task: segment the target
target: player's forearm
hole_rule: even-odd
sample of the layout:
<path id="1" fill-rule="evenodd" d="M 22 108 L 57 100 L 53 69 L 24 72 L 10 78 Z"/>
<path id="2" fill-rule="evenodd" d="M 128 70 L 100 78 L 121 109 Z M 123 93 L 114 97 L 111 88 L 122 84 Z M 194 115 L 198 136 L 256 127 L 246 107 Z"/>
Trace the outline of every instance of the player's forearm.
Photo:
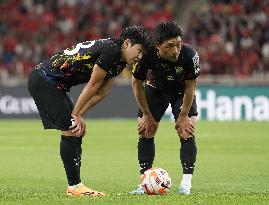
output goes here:
<path id="1" fill-rule="evenodd" d="M 86 112 L 87 112 L 93 107 L 97 104 L 104 99 L 105 96 L 95 95 L 84 105 L 85 106 L 81 109 L 80 114 L 81 115 L 83 116 Z"/>
<path id="2" fill-rule="evenodd" d="M 82 110 L 84 107 L 88 102 L 97 92 L 101 85 L 101 82 L 93 83 L 95 82 L 89 82 L 84 88 L 77 101 L 73 111 L 72 113 L 76 115 L 84 116 L 83 115 Z"/>
<path id="3" fill-rule="evenodd" d="M 112 79 L 106 80 L 104 81 L 100 87 L 97 93 L 92 97 L 88 100 L 88 101 L 83 107 L 80 112 L 81 115 L 83 115 L 89 110 L 101 101 L 108 95 L 113 83 L 114 78 L 110 78 Z"/>
<path id="4" fill-rule="evenodd" d="M 78 99 L 73 111 L 72 114 L 76 115 L 80 115 L 83 113 L 80 113 L 83 108 L 86 104 L 97 92 L 103 83 L 104 80 L 106 75 L 107 74 L 105 70 L 100 67 L 96 64 L 95 64 L 89 81 L 84 88 Z"/>
<path id="5" fill-rule="evenodd" d="M 191 106 L 193 99 L 194 95 L 185 93 L 183 100 L 182 108 L 180 114 L 180 115 L 184 115 L 187 116 L 189 112 L 189 110 Z"/>
<path id="6" fill-rule="evenodd" d="M 144 115 L 148 115 L 151 114 L 149 108 L 146 97 L 145 91 L 143 85 L 143 81 L 138 80 L 134 78 L 133 77 L 132 84 L 134 95 Z"/>
<path id="7" fill-rule="evenodd" d="M 188 115 L 191 105 L 192 104 L 195 93 L 195 84 L 196 84 L 194 80 L 190 81 L 189 80 L 186 84 L 184 94 L 183 102 L 180 114 L 182 116 L 188 116 Z"/>

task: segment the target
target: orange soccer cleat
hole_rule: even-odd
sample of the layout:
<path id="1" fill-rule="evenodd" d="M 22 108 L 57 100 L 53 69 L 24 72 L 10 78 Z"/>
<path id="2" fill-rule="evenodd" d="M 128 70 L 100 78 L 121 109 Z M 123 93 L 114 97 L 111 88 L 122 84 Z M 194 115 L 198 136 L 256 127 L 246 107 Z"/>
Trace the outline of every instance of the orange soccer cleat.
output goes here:
<path id="1" fill-rule="evenodd" d="M 95 191 L 85 186 L 81 183 L 80 184 L 70 187 L 67 188 L 66 194 L 69 196 L 74 196 L 78 197 L 81 196 L 91 196 L 95 197 L 100 196 L 105 196 L 105 194 L 103 192 Z"/>

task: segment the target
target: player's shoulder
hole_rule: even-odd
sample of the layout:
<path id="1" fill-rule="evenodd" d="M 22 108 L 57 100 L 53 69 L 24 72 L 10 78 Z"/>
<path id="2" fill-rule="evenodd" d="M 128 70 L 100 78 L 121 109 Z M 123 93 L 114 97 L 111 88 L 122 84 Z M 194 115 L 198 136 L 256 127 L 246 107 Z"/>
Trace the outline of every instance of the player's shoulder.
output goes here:
<path id="1" fill-rule="evenodd" d="M 189 70 L 194 72 L 194 75 L 190 77 L 187 78 L 192 79 L 193 79 L 197 77 L 200 73 L 199 58 L 199 56 L 197 52 L 191 45 L 183 43 L 185 44 L 182 45 L 183 63 L 186 67 L 192 68 Z"/>
<path id="2" fill-rule="evenodd" d="M 155 47 L 151 47 L 153 48 L 148 49 L 148 51 L 144 53 L 142 57 L 141 62 L 146 62 L 151 63 L 157 60 L 158 56 L 157 53 L 158 53 L 156 48 Z"/>
<path id="3" fill-rule="evenodd" d="M 198 67 L 199 67 L 199 57 L 198 52 L 189 44 L 185 43 L 183 44 L 182 45 L 182 50 L 183 64 L 187 65 L 188 66 L 193 65 L 191 66 Z"/>
<path id="4" fill-rule="evenodd" d="M 100 39 L 96 40 L 95 44 L 101 51 L 105 53 L 112 54 L 116 52 L 120 52 L 121 50 L 121 44 L 119 40 L 117 39 L 112 38 L 109 38 L 105 39 Z"/>
<path id="5" fill-rule="evenodd" d="M 191 58 L 195 56 L 196 55 L 198 55 L 197 51 L 189 44 L 185 43 L 183 43 L 182 46 L 182 52 L 183 56 Z"/>
<path id="6" fill-rule="evenodd" d="M 116 46 L 118 42 L 118 40 L 113 38 L 107 38 L 103 39 L 100 39 L 96 40 L 96 44 L 97 43 L 104 45 Z"/>

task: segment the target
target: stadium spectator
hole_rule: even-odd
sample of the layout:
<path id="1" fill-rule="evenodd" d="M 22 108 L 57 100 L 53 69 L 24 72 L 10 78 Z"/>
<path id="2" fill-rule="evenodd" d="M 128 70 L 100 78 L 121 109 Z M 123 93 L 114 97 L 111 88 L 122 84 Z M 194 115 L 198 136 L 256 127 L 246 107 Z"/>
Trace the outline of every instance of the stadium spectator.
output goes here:
<path id="1" fill-rule="evenodd" d="M 68 47 L 76 42 L 113 36 L 117 36 L 122 28 L 134 24 L 139 24 L 151 29 L 159 22 L 173 18 L 172 9 L 173 5 L 171 0 L 142 1 L 124 0 L 111 1 L 105 0 L 60 0 L 52 1 L 30 0 L 2 0 L 0 4 L 0 77 L 18 77 L 23 78 L 27 77 L 33 65 L 58 50 Z M 203 74 L 231 74 L 237 77 L 251 76 L 253 74 L 269 74 L 268 46 L 269 36 L 269 2 L 265 0 L 210 0 L 201 9 L 192 15 L 187 26 L 185 40 L 195 46 L 200 54 L 200 62 Z M 123 72 L 123 76 L 131 77 L 130 72 Z"/>
<path id="2" fill-rule="evenodd" d="M 263 74 L 268 73 L 268 55 L 269 25 L 269 1 L 263 0 L 251 0 L 247 1 L 241 0 L 211 0 L 201 8 L 201 11 L 194 13 L 191 18 L 186 34 L 188 41 L 196 47 L 201 56 L 201 61 L 202 73 L 207 74 L 232 74 L 238 77 L 250 76 L 250 75 L 258 73 Z"/>
<path id="3" fill-rule="evenodd" d="M 130 25 L 143 25 L 150 29 L 154 27 L 158 22 L 172 18 L 171 10 L 172 8 L 170 0 L 159 0 L 153 1 L 147 0 L 143 1 L 121 0 L 112 1 L 106 0 L 58 0 L 52 1 L 30 0 L 2 0 L 0 4 L 0 80 L 3 76 L 15 76 L 24 78 L 28 76 L 33 66 L 46 57 L 50 56 L 57 51 L 73 45 L 77 42 L 108 37 L 109 36 L 119 36 L 121 29 Z"/>

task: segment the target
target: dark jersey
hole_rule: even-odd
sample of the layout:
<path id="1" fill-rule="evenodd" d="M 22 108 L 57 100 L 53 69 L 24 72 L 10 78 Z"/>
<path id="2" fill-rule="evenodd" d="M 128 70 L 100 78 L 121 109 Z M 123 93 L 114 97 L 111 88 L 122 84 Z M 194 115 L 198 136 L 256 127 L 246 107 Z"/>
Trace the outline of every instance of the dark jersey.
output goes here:
<path id="1" fill-rule="evenodd" d="M 184 93 L 185 80 L 192 80 L 197 78 L 200 74 L 199 59 L 198 53 L 191 46 L 187 44 L 183 44 L 181 50 L 179 57 L 177 62 L 172 62 L 161 58 L 156 50 L 149 52 L 145 55 L 142 58 L 137 64 L 133 66 L 132 72 L 134 77 L 140 80 L 145 81 L 149 85 L 158 89 L 164 90 L 171 93 Z"/>
<path id="2" fill-rule="evenodd" d="M 100 67 L 105 70 L 107 74 L 106 79 L 114 77 L 120 74 L 125 67 L 126 63 L 120 61 L 121 57 L 121 44 L 119 40 L 113 39 L 101 39 L 99 40 L 89 41 L 77 44 L 77 45 L 71 48 L 66 49 L 55 54 L 50 58 L 45 60 L 35 67 L 39 73 L 45 80 L 59 88 L 64 90 L 69 91 L 70 87 L 80 84 L 88 82 L 90 78 L 92 71 L 94 65 L 96 64 Z"/>

